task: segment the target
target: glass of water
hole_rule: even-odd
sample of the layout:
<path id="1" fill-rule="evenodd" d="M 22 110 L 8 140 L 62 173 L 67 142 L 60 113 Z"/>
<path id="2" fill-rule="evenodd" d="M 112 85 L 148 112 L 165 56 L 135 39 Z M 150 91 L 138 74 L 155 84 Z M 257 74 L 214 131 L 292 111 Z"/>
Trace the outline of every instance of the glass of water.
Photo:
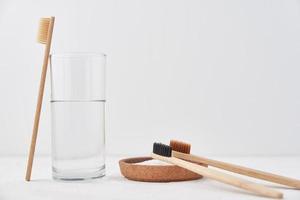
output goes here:
<path id="1" fill-rule="evenodd" d="M 64 54 L 52 54 L 50 57 L 51 83 L 51 117 L 52 139 L 52 173 L 54 179 L 65 180 L 81 180 L 97 178 L 104 176 L 105 172 L 105 78 L 105 65 L 106 55 L 98 53 L 66 53 Z"/>

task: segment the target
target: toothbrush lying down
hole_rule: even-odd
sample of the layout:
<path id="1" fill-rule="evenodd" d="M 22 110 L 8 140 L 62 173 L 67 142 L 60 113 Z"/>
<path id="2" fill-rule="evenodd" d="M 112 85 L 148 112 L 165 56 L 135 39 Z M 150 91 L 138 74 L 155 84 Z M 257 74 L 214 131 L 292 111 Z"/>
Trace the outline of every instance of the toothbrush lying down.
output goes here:
<path id="1" fill-rule="evenodd" d="M 190 154 L 191 145 L 190 144 L 174 140 L 170 140 L 170 145 L 172 148 L 172 153 L 174 157 L 193 162 L 201 163 L 218 168 L 236 173 L 255 178 L 284 185 L 300 189 L 300 180 L 290 178 L 270 173 L 249 168 L 228 163 L 223 162 L 210 159 Z"/>
<path id="2" fill-rule="evenodd" d="M 180 167 L 184 168 L 199 174 L 205 177 L 213 179 L 217 181 L 237 187 L 266 197 L 277 198 L 283 198 L 283 194 L 280 192 L 260 185 L 253 183 L 247 181 L 247 182 L 242 179 L 208 168 L 199 165 L 183 160 L 177 158 L 172 156 L 172 148 L 167 145 L 159 143 L 153 143 L 153 152 L 151 155 L 152 158 L 159 160 L 176 165 Z"/>

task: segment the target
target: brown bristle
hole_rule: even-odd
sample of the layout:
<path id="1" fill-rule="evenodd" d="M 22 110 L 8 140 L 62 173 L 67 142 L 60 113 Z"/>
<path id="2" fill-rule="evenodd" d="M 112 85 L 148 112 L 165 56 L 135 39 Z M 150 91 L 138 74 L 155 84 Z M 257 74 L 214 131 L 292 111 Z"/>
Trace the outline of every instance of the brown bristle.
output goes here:
<path id="1" fill-rule="evenodd" d="M 41 18 L 39 24 L 39 28 L 37 38 L 37 40 L 39 43 L 46 44 L 48 39 L 48 31 L 51 19 L 52 18 Z"/>
<path id="2" fill-rule="evenodd" d="M 170 143 L 171 148 L 172 146 L 172 150 L 177 151 L 183 153 L 190 154 L 191 145 L 187 143 L 181 142 L 182 141 L 171 140 Z"/>

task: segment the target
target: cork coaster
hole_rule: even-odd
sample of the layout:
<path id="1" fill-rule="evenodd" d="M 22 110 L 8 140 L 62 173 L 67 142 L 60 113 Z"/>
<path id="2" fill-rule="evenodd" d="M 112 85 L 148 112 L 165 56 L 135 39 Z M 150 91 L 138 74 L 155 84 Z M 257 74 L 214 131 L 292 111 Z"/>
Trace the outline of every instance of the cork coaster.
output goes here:
<path id="1" fill-rule="evenodd" d="M 129 158 L 120 160 L 119 162 L 120 170 L 123 176 L 130 180 L 148 182 L 164 182 L 183 181 L 200 179 L 203 177 L 202 176 L 190 171 L 180 167 L 173 165 L 154 165 L 134 164 L 149 160 L 153 160 L 152 159 L 151 157 L 135 157 L 133 158 Z"/>

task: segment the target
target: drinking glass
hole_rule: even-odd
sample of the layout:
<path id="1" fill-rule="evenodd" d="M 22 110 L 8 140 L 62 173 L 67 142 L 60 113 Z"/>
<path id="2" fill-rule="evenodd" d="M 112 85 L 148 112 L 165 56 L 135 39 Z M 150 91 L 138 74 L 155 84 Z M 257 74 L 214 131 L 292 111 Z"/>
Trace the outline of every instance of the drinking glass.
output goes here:
<path id="1" fill-rule="evenodd" d="M 53 179 L 66 180 L 80 180 L 96 178 L 104 176 L 105 172 L 105 77 L 105 65 L 106 55 L 99 53 L 66 53 L 62 54 L 54 54 L 50 55 L 51 87 L 51 110 L 52 170 Z"/>

